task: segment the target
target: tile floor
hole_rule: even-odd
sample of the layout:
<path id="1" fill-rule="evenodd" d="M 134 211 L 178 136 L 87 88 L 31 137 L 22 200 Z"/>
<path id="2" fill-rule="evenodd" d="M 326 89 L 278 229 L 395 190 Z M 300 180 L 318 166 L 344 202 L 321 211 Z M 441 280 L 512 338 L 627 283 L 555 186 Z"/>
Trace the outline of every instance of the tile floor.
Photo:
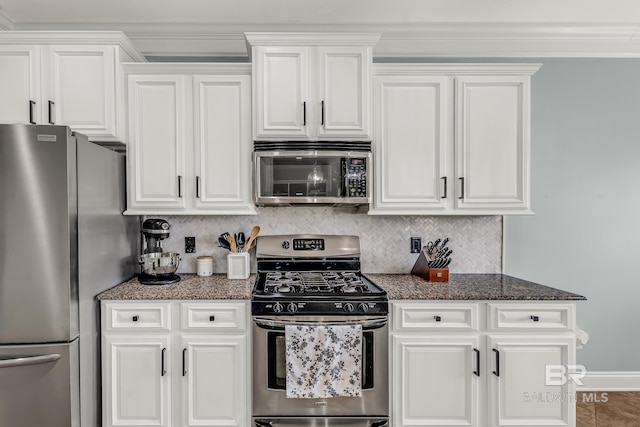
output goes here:
<path id="1" fill-rule="evenodd" d="M 640 426 L 640 392 L 579 392 L 576 396 L 577 402 L 576 406 L 577 420 L 576 427 L 636 427 Z"/>

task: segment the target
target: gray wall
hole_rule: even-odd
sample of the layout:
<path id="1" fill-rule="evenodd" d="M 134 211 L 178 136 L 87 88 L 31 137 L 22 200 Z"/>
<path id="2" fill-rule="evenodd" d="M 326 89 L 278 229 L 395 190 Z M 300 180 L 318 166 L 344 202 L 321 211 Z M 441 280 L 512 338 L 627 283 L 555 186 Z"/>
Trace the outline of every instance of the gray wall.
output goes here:
<path id="1" fill-rule="evenodd" d="M 640 240 L 640 59 L 543 59 L 544 66 L 532 79 L 532 207 L 536 215 L 529 217 L 505 217 L 505 273 L 585 295 L 589 301 L 578 304 L 578 326 L 590 333 L 590 342 L 578 355 L 578 361 L 592 371 L 640 371 Z"/>

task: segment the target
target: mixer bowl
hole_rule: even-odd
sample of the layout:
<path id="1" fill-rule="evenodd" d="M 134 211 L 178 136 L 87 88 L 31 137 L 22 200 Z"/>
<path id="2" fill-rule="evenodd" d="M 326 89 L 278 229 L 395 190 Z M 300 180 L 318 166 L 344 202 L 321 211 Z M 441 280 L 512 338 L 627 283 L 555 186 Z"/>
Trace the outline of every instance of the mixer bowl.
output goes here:
<path id="1" fill-rule="evenodd" d="M 140 259 L 140 263 L 142 267 L 142 273 L 153 276 L 164 275 L 170 275 L 176 272 L 178 268 L 180 260 L 180 254 L 171 252 L 153 253 L 143 254 Z"/>

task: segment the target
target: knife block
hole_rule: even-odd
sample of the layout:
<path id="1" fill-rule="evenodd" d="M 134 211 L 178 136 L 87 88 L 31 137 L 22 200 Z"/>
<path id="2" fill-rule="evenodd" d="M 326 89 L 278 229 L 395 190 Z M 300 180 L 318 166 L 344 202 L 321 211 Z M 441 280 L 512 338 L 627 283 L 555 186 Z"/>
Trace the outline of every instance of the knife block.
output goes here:
<path id="1" fill-rule="evenodd" d="M 448 267 L 436 269 L 430 268 L 428 266 L 428 261 L 427 257 L 425 253 L 425 249 L 423 248 L 411 271 L 411 274 L 421 277 L 426 280 L 432 282 L 447 282 L 449 279 L 449 271 Z"/>

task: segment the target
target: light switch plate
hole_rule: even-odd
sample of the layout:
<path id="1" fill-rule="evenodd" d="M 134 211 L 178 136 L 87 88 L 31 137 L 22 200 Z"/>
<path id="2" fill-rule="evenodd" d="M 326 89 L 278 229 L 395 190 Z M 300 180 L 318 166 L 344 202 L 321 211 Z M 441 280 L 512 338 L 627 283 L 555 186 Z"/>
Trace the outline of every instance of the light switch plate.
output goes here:
<path id="1" fill-rule="evenodd" d="M 420 253 L 422 246 L 420 237 L 411 237 L 411 253 Z"/>

